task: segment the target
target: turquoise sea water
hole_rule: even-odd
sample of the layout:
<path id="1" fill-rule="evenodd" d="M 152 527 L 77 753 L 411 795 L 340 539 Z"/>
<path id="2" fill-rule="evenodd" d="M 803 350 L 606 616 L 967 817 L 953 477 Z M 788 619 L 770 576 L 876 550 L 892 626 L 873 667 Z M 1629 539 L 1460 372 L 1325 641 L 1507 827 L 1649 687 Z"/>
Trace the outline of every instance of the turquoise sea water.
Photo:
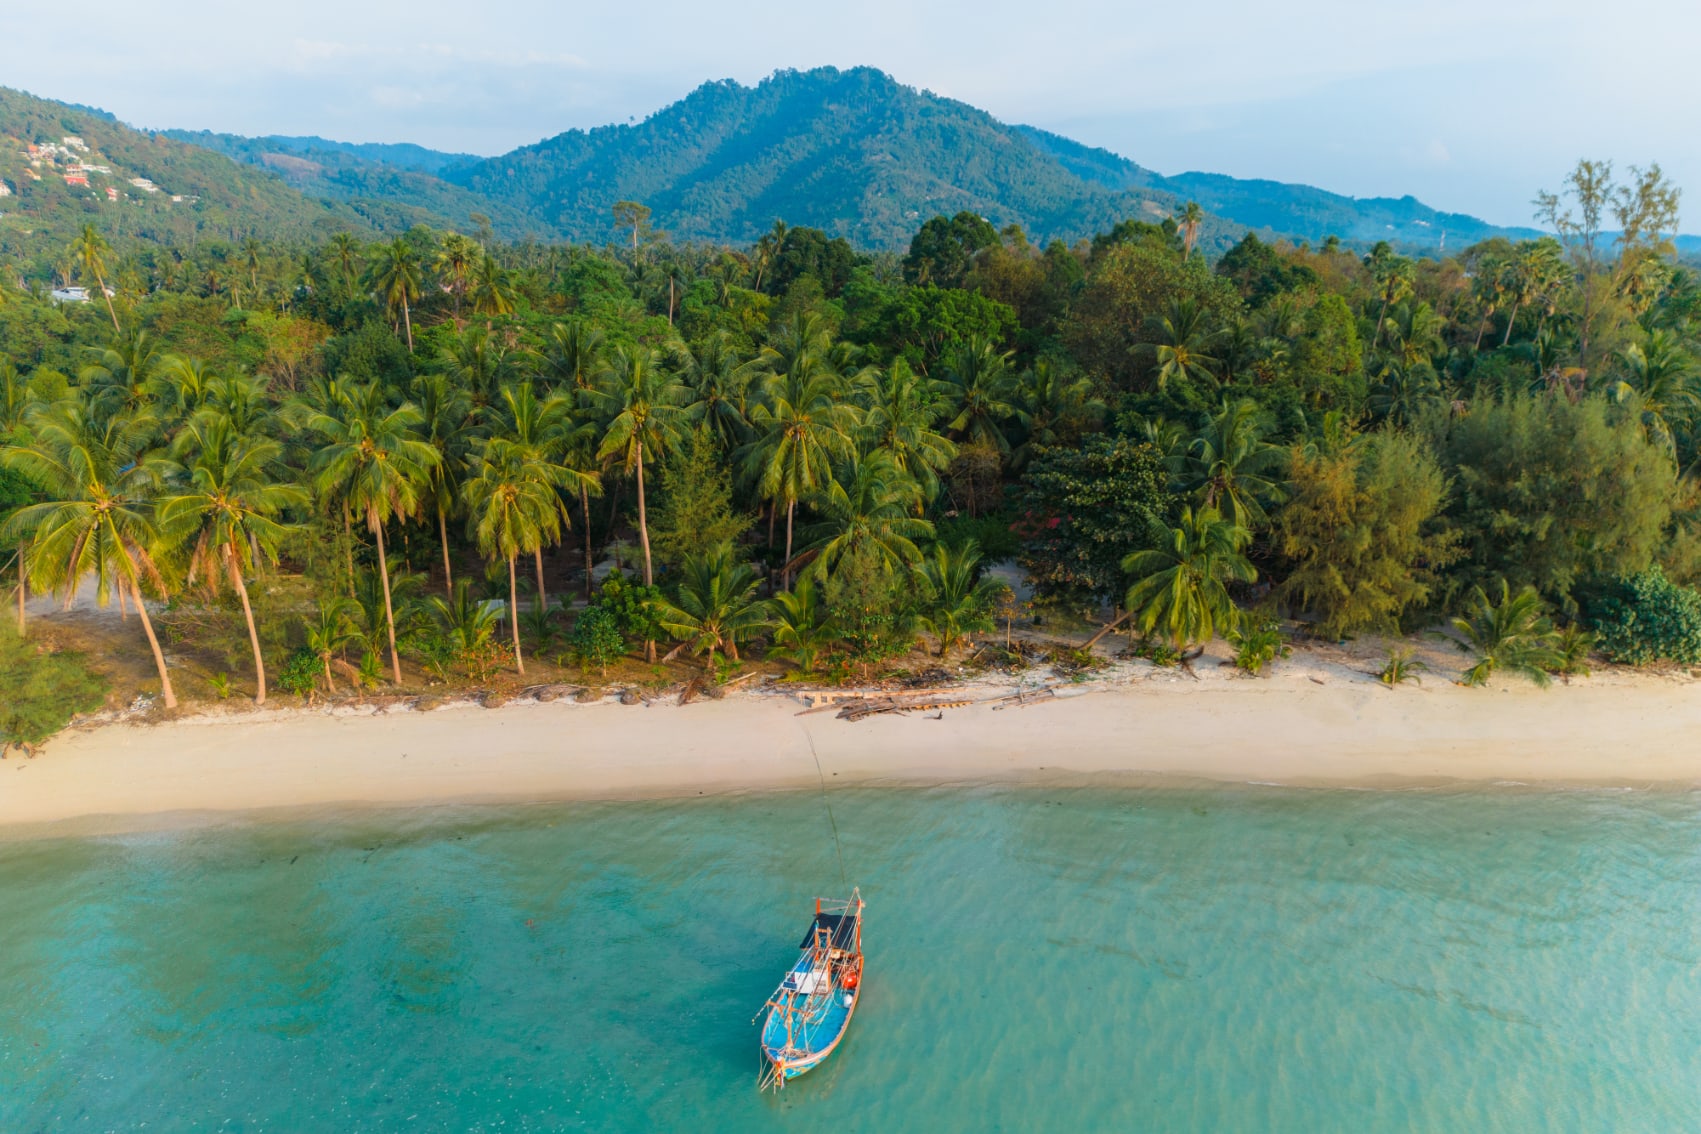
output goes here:
<path id="1" fill-rule="evenodd" d="M 1701 801 L 1691 794 L 1322 792 L 1259 789 L 1047 790 L 840 791 L 832 796 L 847 867 L 867 898 L 868 977 L 850 1037 L 829 1063 L 775 1096 L 758 1094 L 755 1012 L 792 959 L 816 893 L 844 890 L 819 798 L 807 795 L 398 814 L 97 839 L 0 844 L 0 1131 L 819 1131 L 1683 1131 L 1701 1129 Z"/>

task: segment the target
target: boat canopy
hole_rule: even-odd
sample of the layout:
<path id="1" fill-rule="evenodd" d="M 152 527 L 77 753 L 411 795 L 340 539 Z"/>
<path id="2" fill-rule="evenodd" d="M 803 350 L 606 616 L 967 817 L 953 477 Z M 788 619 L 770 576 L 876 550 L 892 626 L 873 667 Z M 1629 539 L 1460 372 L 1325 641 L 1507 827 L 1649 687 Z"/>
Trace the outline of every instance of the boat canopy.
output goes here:
<path id="1" fill-rule="evenodd" d="M 829 932 L 830 947 L 837 950 L 852 950 L 855 946 L 858 915 L 851 913 L 824 913 L 816 914 L 813 924 L 798 948 L 809 948 L 815 945 L 818 931 L 825 930 Z"/>

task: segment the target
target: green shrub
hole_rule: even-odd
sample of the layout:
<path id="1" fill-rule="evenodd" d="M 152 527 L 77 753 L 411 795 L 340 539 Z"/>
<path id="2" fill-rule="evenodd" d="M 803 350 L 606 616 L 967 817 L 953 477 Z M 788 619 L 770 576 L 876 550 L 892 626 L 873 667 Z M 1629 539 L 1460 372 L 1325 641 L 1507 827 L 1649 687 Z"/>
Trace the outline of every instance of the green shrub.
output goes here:
<path id="1" fill-rule="evenodd" d="M 1662 659 L 1686 665 L 1701 664 L 1701 591 L 1673 584 L 1657 565 L 1648 571 L 1614 580 L 1588 598 L 1589 620 L 1596 633 L 1596 649 L 1611 661 L 1633 665 L 1646 665 Z"/>
<path id="2" fill-rule="evenodd" d="M 1279 658 L 1291 656 L 1291 648 L 1287 643 L 1278 624 L 1270 620 L 1262 620 L 1255 623 L 1250 619 L 1242 619 L 1242 625 L 1228 632 L 1228 640 L 1236 649 L 1234 661 L 1237 668 L 1253 676 L 1259 675 L 1264 666 Z"/>
<path id="3" fill-rule="evenodd" d="M 102 705 L 108 683 L 103 677 L 89 670 L 78 653 L 50 652 L 19 636 L 11 625 L 0 625 L 0 752 L 12 744 L 34 747 L 64 727 L 74 715 L 93 711 Z"/>
<path id="4" fill-rule="evenodd" d="M 625 644 L 617 618 L 612 612 L 601 606 L 591 606 L 578 615 L 569 639 L 572 650 L 584 668 L 597 667 L 605 676 L 608 664 L 619 659 L 624 652 Z"/>
<path id="5" fill-rule="evenodd" d="M 276 685 L 285 692 L 306 698 L 311 695 L 323 670 L 321 659 L 308 647 L 300 647 L 293 651 L 276 675 Z"/>

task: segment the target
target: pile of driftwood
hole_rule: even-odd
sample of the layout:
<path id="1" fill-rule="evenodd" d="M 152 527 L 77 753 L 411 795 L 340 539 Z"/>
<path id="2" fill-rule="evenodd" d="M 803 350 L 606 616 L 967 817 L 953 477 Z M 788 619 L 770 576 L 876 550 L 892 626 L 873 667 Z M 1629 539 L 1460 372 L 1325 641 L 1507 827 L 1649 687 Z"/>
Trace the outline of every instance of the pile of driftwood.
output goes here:
<path id="1" fill-rule="evenodd" d="M 925 690 L 905 693 L 860 691 L 818 690 L 805 691 L 801 694 L 810 699 L 810 707 L 801 710 L 798 716 L 836 710 L 836 718 L 855 722 L 879 714 L 942 710 L 978 704 L 980 700 L 963 688 Z M 994 710 L 1023 707 L 1055 699 L 1054 686 L 1026 690 L 991 699 Z"/>

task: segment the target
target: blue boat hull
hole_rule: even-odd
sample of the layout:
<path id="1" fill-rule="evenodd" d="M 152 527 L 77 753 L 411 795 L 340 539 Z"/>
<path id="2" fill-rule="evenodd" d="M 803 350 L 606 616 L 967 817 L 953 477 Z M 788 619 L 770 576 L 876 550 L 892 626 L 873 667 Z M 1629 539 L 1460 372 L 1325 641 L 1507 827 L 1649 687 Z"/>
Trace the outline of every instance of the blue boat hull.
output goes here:
<path id="1" fill-rule="evenodd" d="M 804 1018 L 800 1026 L 794 1023 L 790 1044 L 788 1046 L 784 1017 L 776 1010 L 770 1010 L 761 1035 L 763 1055 L 785 1080 L 794 1079 L 824 1062 L 844 1036 L 856 1006 L 857 995 L 837 992 Z M 844 1003 L 848 994 L 851 1003 Z"/>

